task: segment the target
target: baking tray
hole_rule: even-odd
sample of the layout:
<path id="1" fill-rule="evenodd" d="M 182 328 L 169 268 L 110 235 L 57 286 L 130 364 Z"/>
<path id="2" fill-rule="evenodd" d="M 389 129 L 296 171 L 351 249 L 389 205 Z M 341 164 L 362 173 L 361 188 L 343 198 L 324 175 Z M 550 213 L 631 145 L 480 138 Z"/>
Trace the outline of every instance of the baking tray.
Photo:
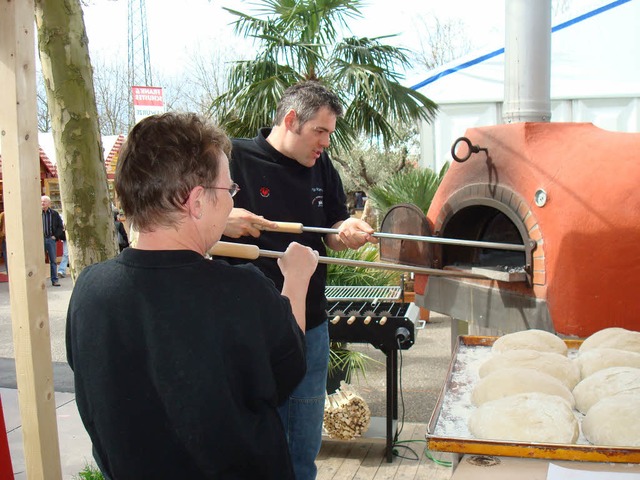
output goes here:
<path id="1" fill-rule="evenodd" d="M 459 336 L 452 358 L 447 377 L 428 425 L 426 436 L 427 448 L 431 450 L 465 454 L 474 454 L 579 461 L 629 463 L 640 463 L 640 448 L 599 446 L 589 444 L 581 433 L 577 444 L 527 443 L 508 441 L 497 441 L 472 438 L 467 426 L 467 420 L 474 407 L 471 402 L 471 394 L 473 387 L 478 380 L 478 368 L 491 355 L 491 346 L 498 337 L 478 336 Z M 569 339 L 565 341 L 569 349 L 569 356 L 575 356 L 582 341 Z M 577 417 L 580 422 L 583 415 L 575 411 Z"/>

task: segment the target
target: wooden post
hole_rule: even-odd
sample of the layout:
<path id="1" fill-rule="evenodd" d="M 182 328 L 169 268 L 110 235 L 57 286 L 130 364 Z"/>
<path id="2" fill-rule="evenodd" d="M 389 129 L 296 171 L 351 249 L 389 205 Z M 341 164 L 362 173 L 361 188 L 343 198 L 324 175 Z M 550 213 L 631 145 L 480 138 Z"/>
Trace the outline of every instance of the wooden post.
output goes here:
<path id="1" fill-rule="evenodd" d="M 35 67 L 35 29 L 33 0 L 2 0 L 0 4 L 0 83 L 2 90 L 0 97 L 0 139 L 2 147 L 2 165 L 4 188 L 4 199 L 9 265 L 10 298 L 19 403 L 23 430 L 25 460 L 28 479 L 58 479 L 62 478 L 56 417 L 47 298 L 45 282 L 46 278 L 41 217 Z"/>

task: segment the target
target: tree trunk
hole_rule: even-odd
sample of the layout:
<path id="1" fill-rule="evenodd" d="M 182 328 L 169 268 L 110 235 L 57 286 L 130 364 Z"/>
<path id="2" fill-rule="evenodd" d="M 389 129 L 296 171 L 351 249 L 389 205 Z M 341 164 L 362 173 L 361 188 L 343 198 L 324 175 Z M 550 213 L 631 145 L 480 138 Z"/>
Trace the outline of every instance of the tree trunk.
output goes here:
<path id="1" fill-rule="evenodd" d="M 373 202 L 367 199 L 365 203 L 361 219 L 368 223 L 374 230 L 378 230 L 378 217 L 377 212 L 373 206 Z"/>
<path id="2" fill-rule="evenodd" d="M 74 279 L 85 266 L 114 257 L 118 251 L 107 184 L 107 180 L 93 84 L 93 76 L 88 49 L 88 44 L 81 6 L 79 0 L 66 0 L 56 1 L 36 0 L 35 4 L 39 51 L 51 115 L 64 220 L 67 231 L 72 274 Z"/>

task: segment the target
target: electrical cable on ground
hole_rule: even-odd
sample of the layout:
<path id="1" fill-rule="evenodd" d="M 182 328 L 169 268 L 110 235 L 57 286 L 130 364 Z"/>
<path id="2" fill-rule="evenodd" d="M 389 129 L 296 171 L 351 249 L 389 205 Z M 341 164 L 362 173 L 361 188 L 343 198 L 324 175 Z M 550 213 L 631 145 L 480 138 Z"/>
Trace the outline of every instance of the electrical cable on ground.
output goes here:
<path id="1" fill-rule="evenodd" d="M 418 442 L 427 442 L 424 440 L 406 440 L 400 441 L 399 436 L 403 429 L 405 416 L 405 409 L 402 382 L 402 375 L 403 359 L 401 345 L 401 338 L 397 337 L 396 340 L 398 344 L 399 361 L 398 364 L 398 376 L 399 394 L 401 410 L 401 418 L 400 425 L 396 432 L 392 446 L 392 452 L 394 456 L 402 459 L 419 460 L 419 456 L 413 449 L 406 445 L 402 445 L 403 443 Z M 440 460 L 432 456 L 425 445 L 424 452 L 426 457 L 437 465 L 445 467 L 452 467 L 452 462 Z M 402 455 L 398 452 L 398 448 L 403 448 L 409 450 L 414 456 L 408 456 Z"/>
<path id="2" fill-rule="evenodd" d="M 425 456 L 431 460 L 434 463 L 441 466 L 446 467 L 452 467 L 452 462 L 437 459 L 431 455 L 430 451 L 425 447 Z"/>
<path id="3" fill-rule="evenodd" d="M 419 454 L 414 450 L 408 446 L 399 444 L 400 442 L 393 444 L 393 447 L 392 452 L 394 456 L 403 459 L 414 460 L 418 461 L 419 459 Z M 401 455 L 398 451 L 397 448 L 403 448 L 411 452 L 412 456 Z"/>

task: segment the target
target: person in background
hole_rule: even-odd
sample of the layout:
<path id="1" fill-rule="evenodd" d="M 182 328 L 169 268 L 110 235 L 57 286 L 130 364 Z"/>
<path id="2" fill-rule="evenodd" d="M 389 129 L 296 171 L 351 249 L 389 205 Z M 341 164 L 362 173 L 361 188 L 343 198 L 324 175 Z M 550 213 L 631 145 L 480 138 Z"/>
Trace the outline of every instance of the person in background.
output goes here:
<path id="1" fill-rule="evenodd" d="M 62 257 L 59 265 L 57 271 L 58 277 L 62 278 L 66 277 L 67 272 L 66 271 L 68 267 L 69 256 L 68 251 L 68 245 L 66 237 L 66 228 L 62 227 L 64 228 L 62 238 L 61 238 L 63 249 Z"/>
<path id="2" fill-rule="evenodd" d="M 44 238 L 44 249 L 49 261 L 50 267 L 50 278 L 52 286 L 59 287 L 57 272 L 57 251 L 56 242 L 64 236 L 64 230 L 62 218 L 59 213 L 50 207 L 51 203 L 50 197 L 46 195 L 41 195 L 42 218 L 42 222 Z"/>
<path id="3" fill-rule="evenodd" d="M 129 246 L 129 242 L 125 227 L 123 223 L 123 217 L 118 211 L 114 211 L 114 221 L 117 239 L 119 247 L 120 252 Z"/>
<path id="4" fill-rule="evenodd" d="M 326 152 L 338 117 L 342 115 L 342 107 L 337 96 L 318 82 L 308 81 L 292 86 L 286 90 L 278 104 L 273 128 L 262 128 L 254 139 L 233 139 L 233 152 L 230 165 L 232 177 L 242 185 L 224 234 L 240 242 L 256 244 L 262 249 L 281 250 L 294 240 L 311 247 L 325 256 L 327 246 L 334 250 L 356 249 L 368 242 L 376 243 L 372 228 L 364 221 L 349 217 L 345 194 L 340 177 Z M 305 339 L 307 351 L 307 375 L 280 408 L 281 417 L 285 426 L 297 480 L 310 480 L 316 478 L 315 458 L 320 451 L 329 353 L 329 340 L 325 299 L 326 265 L 319 265 L 311 280 L 306 301 L 307 327 Z M 277 226 L 272 220 L 301 223 L 306 226 L 328 227 L 338 229 L 340 233 L 323 235 L 315 233 L 289 234 L 263 231 Z M 277 285 L 282 285 L 283 278 L 274 259 L 260 258 L 254 262 Z"/>
<path id="5" fill-rule="evenodd" d="M 168 113 L 144 118 L 131 131 L 123 147 L 116 170 L 115 187 L 124 212 L 139 233 L 136 247 L 123 250 L 117 257 L 85 268 L 78 277 L 69 303 L 66 334 L 67 360 L 73 370 L 78 411 L 93 443 L 95 460 L 106 479 L 256 479 L 295 480 L 278 407 L 305 374 L 304 330 L 306 322 L 304 304 L 310 278 L 317 266 L 318 252 L 292 242 L 278 261 L 284 280 L 281 292 L 253 265 L 234 266 L 208 257 L 209 250 L 220 239 L 239 187 L 230 178 L 228 160 L 231 144 L 224 132 L 195 114 Z"/>

